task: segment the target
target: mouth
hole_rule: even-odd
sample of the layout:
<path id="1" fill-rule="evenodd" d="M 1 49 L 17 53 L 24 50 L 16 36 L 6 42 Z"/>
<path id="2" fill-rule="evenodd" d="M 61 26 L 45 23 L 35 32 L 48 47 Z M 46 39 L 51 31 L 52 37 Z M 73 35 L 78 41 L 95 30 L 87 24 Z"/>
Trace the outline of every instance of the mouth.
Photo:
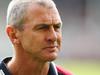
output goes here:
<path id="1" fill-rule="evenodd" d="M 58 48 L 58 46 L 49 46 L 42 49 L 52 52 L 56 51 Z"/>

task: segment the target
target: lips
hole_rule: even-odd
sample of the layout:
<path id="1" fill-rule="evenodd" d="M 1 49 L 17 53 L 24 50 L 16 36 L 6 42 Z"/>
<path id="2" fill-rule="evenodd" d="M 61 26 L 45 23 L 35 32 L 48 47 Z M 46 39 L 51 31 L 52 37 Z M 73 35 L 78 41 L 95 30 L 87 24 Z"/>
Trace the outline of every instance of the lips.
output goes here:
<path id="1" fill-rule="evenodd" d="M 42 49 L 46 50 L 53 51 L 57 49 L 59 47 L 57 46 L 49 46 Z"/>
<path id="2" fill-rule="evenodd" d="M 47 48 L 57 48 L 59 46 L 46 46 L 48 47 L 44 47 Z"/>

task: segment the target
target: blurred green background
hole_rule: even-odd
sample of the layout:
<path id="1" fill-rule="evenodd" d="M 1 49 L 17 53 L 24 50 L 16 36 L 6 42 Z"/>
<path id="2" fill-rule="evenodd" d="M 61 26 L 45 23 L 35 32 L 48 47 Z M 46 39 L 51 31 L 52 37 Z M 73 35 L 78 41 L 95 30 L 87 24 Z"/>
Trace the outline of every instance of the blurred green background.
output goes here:
<path id="1" fill-rule="evenodd" d="M 65 69 L 65 70 L 69 70 L 70 71 L 75 75 L 100 75 L 100 61 L 96 62 L 98 61 L 92 60 L 59 60 L 55 61 L 57 65 L 59 65 Z"/>

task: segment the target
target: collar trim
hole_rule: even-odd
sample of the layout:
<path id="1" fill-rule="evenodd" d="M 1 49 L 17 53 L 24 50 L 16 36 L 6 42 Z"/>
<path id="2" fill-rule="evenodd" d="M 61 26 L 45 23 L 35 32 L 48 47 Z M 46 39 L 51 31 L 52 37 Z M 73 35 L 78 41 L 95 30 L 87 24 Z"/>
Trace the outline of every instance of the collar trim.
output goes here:
<path id="1" fill-rule="evenodd" d="M 58 75 L 57 69 L 55 64 L 56 63 L 52 62 L 51 63 L 54 69 L 56 75 Z"/>
<path id="2" fill-rule="evenodd" d="M 3 71 L 4 70 L 0 70 L 0 75 L 5 75 Z"/>

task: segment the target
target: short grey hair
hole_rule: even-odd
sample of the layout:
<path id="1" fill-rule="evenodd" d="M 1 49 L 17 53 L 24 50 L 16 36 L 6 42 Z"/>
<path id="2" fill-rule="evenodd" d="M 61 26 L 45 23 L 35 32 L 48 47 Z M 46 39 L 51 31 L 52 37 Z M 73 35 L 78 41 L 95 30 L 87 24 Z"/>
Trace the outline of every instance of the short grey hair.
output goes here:
<path id="1" fill-rule="evenodd" d="M 52 8 L 54 5 L 56 7 L 54 2 L 51 0 L 12 0 L 9 5 L 8 7 L 7 14 L 7 25 L 12 25 L 20 30 L 24 29 L 23 28 L 23 25 L 26 13 L 28 6 L 35 3 L 36 4 L 38 4 L 45 7 Z"/>

